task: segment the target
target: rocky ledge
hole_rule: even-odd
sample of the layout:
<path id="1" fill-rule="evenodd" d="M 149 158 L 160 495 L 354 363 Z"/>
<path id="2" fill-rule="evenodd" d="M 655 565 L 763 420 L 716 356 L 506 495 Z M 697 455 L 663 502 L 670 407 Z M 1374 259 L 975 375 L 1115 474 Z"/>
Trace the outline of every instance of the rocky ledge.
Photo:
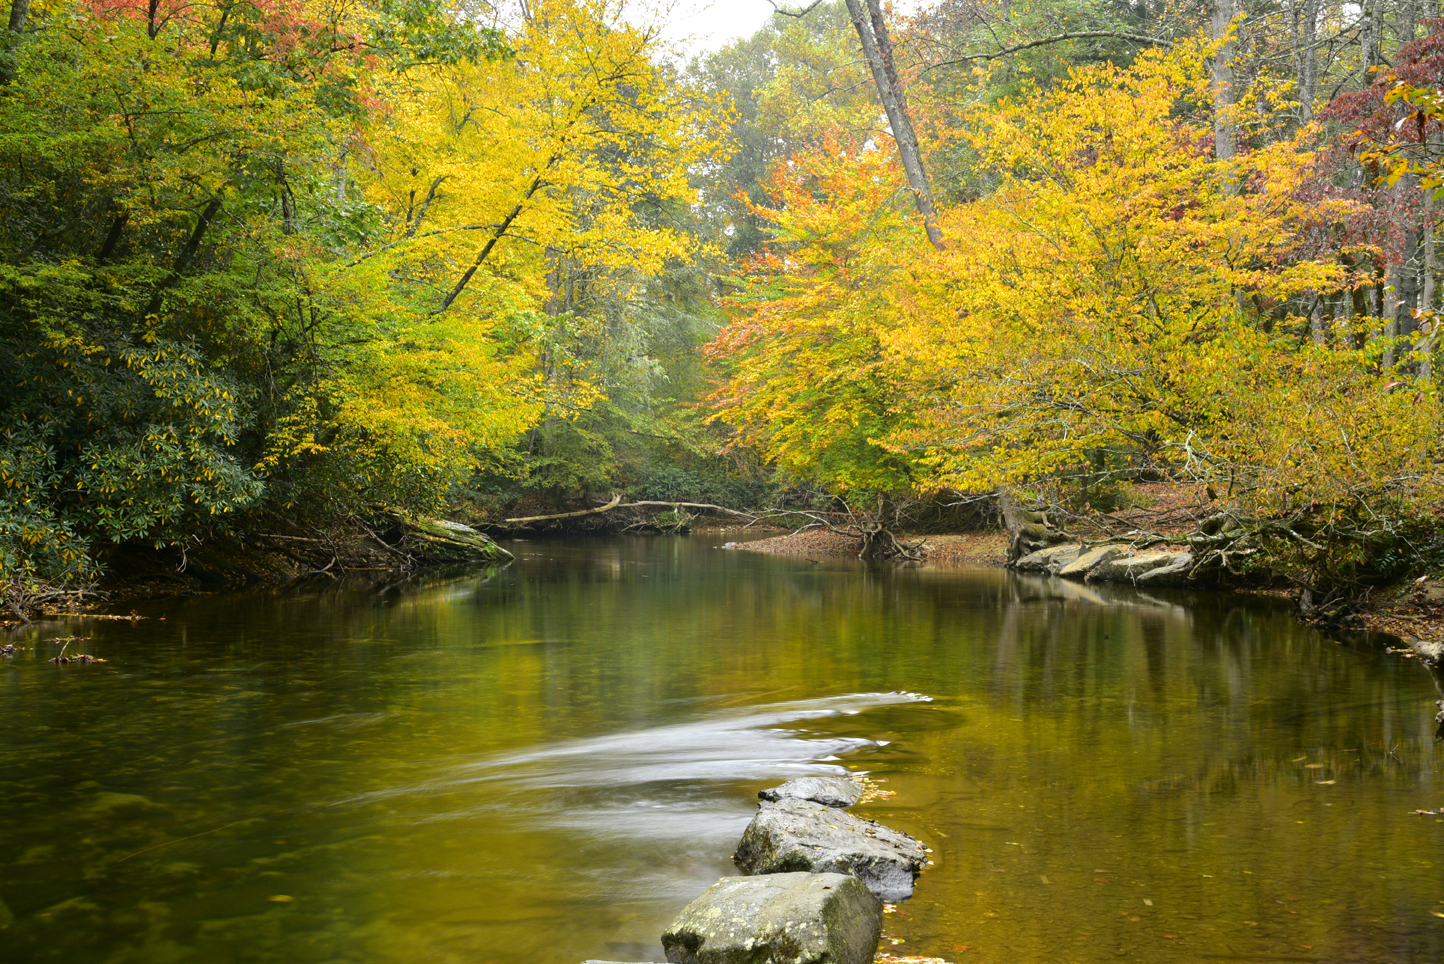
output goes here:
<path id="1" fill-rule="evenodd" d="M 911 898 L 915 880 L 928 860 L 925 846 L 915 838 L 886 826 L 850 815 L 840 808 L 858 801 L 839 784 L 857 784 L 846 780 L 797 780 L 761 794 L 764 801 L 746 830 L 733 858 L 739 867 L 752 876 L 804 872 L 815 874 L 841 873 L 855 876 L 883 901 L 895 902 Z M 824 802 L 850 799 L 850 803 Z"/>
<path id="2" fill-rule="evenodd" d="M 661 937 L 665 956 L 673 964 L 871 964 L 882 929 L 883 901 L 899 901 L 911 897 L 915 879 L 927 861 L 928 850 L 916 839 L 880 824 L 850 816 L 843 808 L 857 804 L 864 796 L 860 781 L 843 777 L 805 777 L 760 792 L 759 810 L 746 832 L 734 858 L 748 876 L 722 878 L 682 912 Z M 617 964 L 593 959 L 583 964 Z"/>
<path id="3" fill-rule="evenodd" d="M 1184 586 L 1192 584 L 1193 554 L 1186 551 L 1153 551 L 1135 552 L 1125 546 L 1109 545 L 1090 547 L 1085 544 L 1059 544 L 1035 551 L 1009 564 L 1015 571 L 1041 573 L 1079 581 L 1123 583 L 1151 587 Z"/>
<path id="4" fill-rule="evenodd" d="M 668 961 L 678 964 L 739 964 L 764 961 L 773 964 L 867 964 L 873 960 L 882 927 L 882 904 L 857 878 L 841 874 L 784 873 L 760 876 L 723 878 L 686 908 L 661 938 Z"/>

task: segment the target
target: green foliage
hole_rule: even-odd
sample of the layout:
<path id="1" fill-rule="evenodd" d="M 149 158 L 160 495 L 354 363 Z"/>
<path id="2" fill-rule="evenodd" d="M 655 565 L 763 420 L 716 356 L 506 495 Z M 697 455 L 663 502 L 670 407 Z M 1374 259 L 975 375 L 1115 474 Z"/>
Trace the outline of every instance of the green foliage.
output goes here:
<path id="1" fill-rule="evenodd" d="M 86 549 L 92 541 L 179 544 L 214 530 L 242 530 L 268 511 L 322 521 L 396 508 L 433 512 L 479 468 L 571 490 L 617 477 L 616 438 L 645 425 L 665 373 L 652 352 L 697 364 L 691 350 L 709 335 L 707 295 L 683 280 L 703 249 L 681 225 L 697 198 L 688 174 L 701 157 L 725 159 L 706 100 L 654 62 L 653 39 L 620 20 L 615 3 L 543 0 L 513 34 L 480 27 L 473 12 L 424 0 L 179 6 L 124 0 L 73 0 L 32 10 L 32 31 L 6 40 L 15 71 L 0 95 L 0 365 L 0 484 L 5 485 L 3 560 L 6 578 L 75 580 L 94 570 Z"/>

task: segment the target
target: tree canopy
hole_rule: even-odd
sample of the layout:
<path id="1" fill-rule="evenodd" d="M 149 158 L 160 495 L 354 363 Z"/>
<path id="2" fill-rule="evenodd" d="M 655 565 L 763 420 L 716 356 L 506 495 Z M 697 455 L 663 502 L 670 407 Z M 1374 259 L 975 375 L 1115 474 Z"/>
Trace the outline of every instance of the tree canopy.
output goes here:
<path id="1" fill-rule="evenodd" d="M 182 545 L 282 515 L 333 522 L 465 506 L 478 518 L 530 501 L 558 505 L 621 490 L 643 499 L 753 502 L 773 494 L 957 497 L 1006 489 L 1059 501 L 1079 486 L 1146 476 L 1200 482 L 1314 568 L 1427 529 L 1438 499 L 1437 258 L 1443 24 L 1418 5 L 1234 2 L 1156 6 L 1097 0 L 947 0 L 905 17 L 873 0 L 838 0 L 780 14 L 759 33 L 679 66 L 655 25 L 627 17 L 619 0 L 538 0 L 513 6 L 424 0 L 15 1 L 0 49 L 0 436 L 0 560 L 8 587 L 87 579 L 104 544 Z"/>

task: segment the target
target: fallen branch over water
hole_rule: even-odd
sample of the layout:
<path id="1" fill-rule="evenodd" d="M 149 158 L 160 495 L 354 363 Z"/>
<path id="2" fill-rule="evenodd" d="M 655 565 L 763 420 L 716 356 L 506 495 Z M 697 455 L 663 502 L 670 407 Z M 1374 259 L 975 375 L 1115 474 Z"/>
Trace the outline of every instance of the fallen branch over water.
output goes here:
<path id="1" fill-rule="evenodd" d="M 749 525 L 768 520 L 800 517 L 811 521 L 803 528 L 824 527 L 835 533 L 860 540 L 859 558 L 888 558 L 915 561 L 923 557 L 922 545 L 903 542 L 877 520 L 850 512 L 842 514 L 793 509 L 784 509 L 765 512 L 744 511 L 708 503 L 678 502 L 647 500 L 622 503 L 620 495 L 614 495 L 608 504 L 590 509 L 545 515 L 503 519 L 504 526 L 567 520 L 604 514 L 618 509 L 657 508 L 711 512 L 746 520 Z M 841 524 L 835 523 L 830 516 L 841 516 Z"/>
<path id="2" fill-rule="evenodd" d="M 611 501 L 605 505 L 591 509 L 555 514 L 503 519 L 504 524 L 514 525 L 563 520 L 601 514 L 617 509 L 642 508 L 648 507 L 710 511 L 724 514 L 753 521 L 757 521 L 765 516 L 760 514 L 731 509 L 719 505 L 685 502 L 641 501 L 622 503 L 620 495 L 614 495 Z"/>
<path id="3" fill-rule="evenodd" d="M 621 496 L 614 495 L 611 502 L 603 506 L 591 509 L 551 515 L 511 518 L 503 520 L 506 524 L 526 524 L 536 522 L 552 521 L 576 518 L 605 513 L 619 507 Z"/>

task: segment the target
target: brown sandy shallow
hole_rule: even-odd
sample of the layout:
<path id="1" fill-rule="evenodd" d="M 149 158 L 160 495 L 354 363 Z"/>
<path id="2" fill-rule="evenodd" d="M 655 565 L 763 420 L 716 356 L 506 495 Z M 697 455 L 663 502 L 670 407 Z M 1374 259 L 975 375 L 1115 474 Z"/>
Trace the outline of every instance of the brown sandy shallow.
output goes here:
<path id="1" fill-rule="evenodd" d="M 999 568 L 1006 563 L 1008 539 L 1005 533 L 972 533 L 910 537 L 905 541 L 924 544 L 926 561 L 952 564 L 961 566 Z M 812 529 L 801 532 L 734 544 L 736 549 L 780 555 L 793 555 L 807 557 L 851 558 L 857 556 L 861 547 L 860 539 L 821 529 Z"/>

